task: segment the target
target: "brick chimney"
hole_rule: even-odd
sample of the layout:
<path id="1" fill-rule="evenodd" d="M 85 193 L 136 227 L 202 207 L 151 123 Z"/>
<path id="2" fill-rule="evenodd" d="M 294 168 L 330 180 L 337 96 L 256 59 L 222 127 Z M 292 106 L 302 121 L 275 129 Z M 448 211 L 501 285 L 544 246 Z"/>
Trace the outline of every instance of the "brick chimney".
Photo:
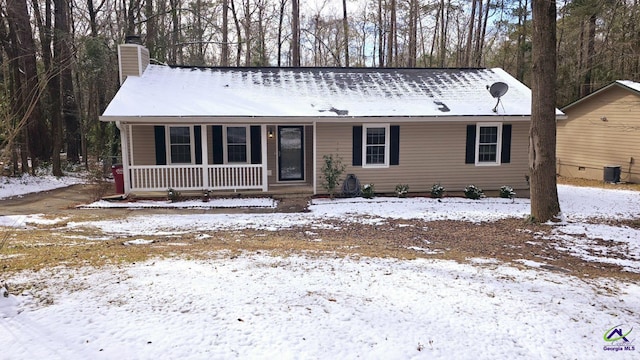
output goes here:
<path id="1" fill-rule="evenodd" d="M 118 46 L 118 59 L 119 63 L 120 85 L 124 82 L 128 76 L 141 76 L 144 71 L 150 62 L 150 58 L 148 49 L 142 45 L 141 39 L 139 35 L 127 35 L 125 39 L 125 43 Z"/>

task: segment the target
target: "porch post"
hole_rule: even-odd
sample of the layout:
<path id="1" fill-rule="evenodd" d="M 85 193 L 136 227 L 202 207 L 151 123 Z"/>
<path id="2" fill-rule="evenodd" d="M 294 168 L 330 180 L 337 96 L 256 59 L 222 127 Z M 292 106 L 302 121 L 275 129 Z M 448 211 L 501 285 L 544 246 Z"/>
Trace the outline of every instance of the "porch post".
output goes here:
<path id="1" fill-rule="evenodd" d="M 313 155 L 312 153 L 313 159 L 313 194 L 316 195 L 317 193 L 317 125 L 316 127 L 317 123 L 315 120 L 313 123 Z"/>
<path id="2" fill-rule="evenodd" d="M 116 121 L 116 127 L 120 130 L 121 140 L 122 162 L 123 169 L 124 191 L 125 195 L 129 193 L 131 189 L 130 174 L 129 166 L 133 164 L 129 164 L 129 147 L 131 139 L 130 134 L 130 125 L 124 124 Z"/>
<path id="3" fill-rule="evenodd" d="M 208 170 L 209 170 L 208 152 L 207 129 L 207 125 L 201 125 L 201 145 L 202 157 L 203 179 L 203 184 L 204 190 L 209 190 L 210 185 L 209 178 L 209 174 Z"/>
<path id="4" fill-rule="evenodd" d="M 267 192 L 269 187 L 268 186 L 267 151 L 267 140 L 268 142 L 267 133 L 267 125 L 262 123 L 261 128 L 261 144 L 262 150 L 261 148 L 262 176 L 262 188 L 263 192 Z"/>

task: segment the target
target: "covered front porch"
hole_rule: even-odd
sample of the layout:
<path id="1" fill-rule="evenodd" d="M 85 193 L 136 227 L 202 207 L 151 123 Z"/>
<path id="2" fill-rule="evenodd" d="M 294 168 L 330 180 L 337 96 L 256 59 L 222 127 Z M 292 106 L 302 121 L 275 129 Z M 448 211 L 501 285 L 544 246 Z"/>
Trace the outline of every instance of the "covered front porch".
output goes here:
<path id="1" fill-rule="evenodd" d="M 278 125 L 200 124 L 120 124 L 123 157 L 122 166 L 125 195 L 164 194 L 170 189 L 186 193 L 202 193 L 206 191 L 215 194 L 246 192 L 266 193 L 285 193 L 295 189 L 298 193 L 315 194 L 314 168 L 313 124 Z"/>

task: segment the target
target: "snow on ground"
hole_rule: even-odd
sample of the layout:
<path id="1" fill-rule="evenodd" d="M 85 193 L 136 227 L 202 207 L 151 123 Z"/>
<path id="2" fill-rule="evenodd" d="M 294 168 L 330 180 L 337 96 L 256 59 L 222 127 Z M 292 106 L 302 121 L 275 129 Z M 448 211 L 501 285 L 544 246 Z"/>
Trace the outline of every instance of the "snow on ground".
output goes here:
<path id="1" fill-rule="evenodd" d="M 24 274 L 12 282 L 44 280 L 48 286 L 39 292 L 8 298 L 14 303 L 0 308 L 0 339 L 3 344 L 3 354 L 13 359 L 112 359 L 116 358 L 229 359 L 364 358 L 387 359 L 482 359 L 607 358 L 612 355 L 604 348 L 613 345 L 603 340 L 604 332 L 616 326 L 626 331 L 637 324 L 640 307 L 640 286 L 608 280 L 586 282 L 566 276 L 498 265 L 464 265 L 448 261 L 417 260 L 281 257 L 256 254 L 233 258 L 222 254 L 207 261 L 167 260 L 104 269 L 52 270 Z M 638 351 L 627 350 L 616 353 L 616 358 L 629 359 L 638 356 Z M 36 296 L 52 301 L 47 307 L 37 303 Z M 604 288 L 612 288 L 614 292 L 606 293 Z"/>
<path id="2" fill-rule="evenodd" d="M 469 265 L 440 260 L 413 260 L 290 256 L 285 258 L 260 254 L 247 254 L 235 258 L 221 251 L 206 261 L 171 259 L 96 269 L 48 269 L 37 272 L 23 272 L 5 280 L 10 286 L 41 284 L 15 297 L 0 287 L 0 342 L 4 359 L 103 359 L 124 358 L 146 359 L 309 358 L 460 359 L 531 358 L 630 359 L 639 357 L 634 331 L 616 341 L 606 341 L 607 334 L 627 333 L 632 327 L 639 328 L 640 284 L 615 279 L 587 280 L 540 269 L 545 264 L 522 259 L 529 271 L 505 265 L 494 259 L 471 259 Z M 35 215 L 0 217 L 0 226 L 26 226 L 46 221 L 72 233 L 75 227 L 98 227 L 107 239 L 127 235 L 142 238 L 130 241 L 130 246 L 145 246 L 144 236 L 224 229 L 254 228 L 275 231 L 296 226 L 331 227 L 333 219 L 382 224 L 389 218 L 434 220 L 493 221 L 508 217 L 526 217 L 529 212 L 529 200 L 445 198 L 441 201 L 424 198 L 378 198 L 372 199 L 314 200 L 309 213 L 144 215 L 143 211 L 123 221 L 68 222 Z M 623 265 L 626 271 L 640 272 L 640 230 L 587 220 L 594 218 L 614 220 L 640 218 L 640 196 L 638 192 L 559 186 L 558 191 L 566 222 L 554 227 L 551 237 L 539 240 L 556 242 L 557 248 L 589 261 L 607 261 Z M 108 204 L 91 204 L 98 209 Z M 627 257 L 619 260 L 618 251 Z"/>
<path id="3" fill-rule="evenodd" d="M 25 174 L 20 177 L 8 177 L 0 176 L 0 200 L 2 199 L 24 195 L 30 193 L 46 191 L 86 182 L 86 180 L 79 177 L 71 176 L 57 177 L 50 175 L 45 175 L 33 176 Z"/>

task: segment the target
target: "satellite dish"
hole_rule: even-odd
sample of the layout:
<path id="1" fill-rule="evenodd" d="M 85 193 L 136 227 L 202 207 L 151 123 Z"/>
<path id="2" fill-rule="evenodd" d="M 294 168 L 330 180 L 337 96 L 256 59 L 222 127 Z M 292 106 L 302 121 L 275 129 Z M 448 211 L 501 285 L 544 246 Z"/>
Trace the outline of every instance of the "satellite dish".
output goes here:
<path id="1" fill-rule="evenodd" d="M 497 108 L 500 102 L 500 98 L 507 92 L 509 88 L 507 84 L 503 82 L 497 82 L 489 86 L 487 86 L 488 89 L 493 98 L 497 98 L 497 102 L 494 108 L 493 107 L 493 112 L 497 112 Z"/>

